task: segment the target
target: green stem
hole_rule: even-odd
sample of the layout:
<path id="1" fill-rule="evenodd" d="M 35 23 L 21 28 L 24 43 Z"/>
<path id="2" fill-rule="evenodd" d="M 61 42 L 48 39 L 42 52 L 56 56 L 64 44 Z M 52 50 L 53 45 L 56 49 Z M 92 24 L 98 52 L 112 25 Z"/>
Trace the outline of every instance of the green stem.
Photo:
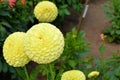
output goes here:
<path id="1" fill-rule="evenodd" d="M 22 74 L 18 68 L 15 68 L 17 72 L 17 73 L 19 76 L 20 77 L 24 80 L 25 80 L 24 77 L 23 75 L 22 77 Z"/>
<path id="2" fill-rule="evenodd" d="M 26 67 L 25 65 L 24 69 L 26 77 L 26 80 L 30 80 L 29 77 Z"/>
<path id="3" fill-rule="evenodd" d="M 51 64 L 49 64 L 50 72 L 52 80 L 54 80 L 53 69 Z"/>
<path id="4" fill-rule="evenodd" d="M 105 64 L 104 54 L 101 54 L 101 58 L 103 71 L 102 70 L 103 74 L 102 79 L 104 80 L 104 79 L 105 67 L 106 67 Z M 104 42 L 103 41 L 103 43 L 104 43 Z"/>
<path id="5" fill-rule="evenodd" d="M 32 6 L 34 9 L 34 0 L 32 0 Z"/>
<path id="6" fill-rule="evenodd" d="M 49 72 L 47 70 L 47 80 L 48 80 L 48 76 Z"/>
<path id="7" fill-rule="evenodd" d="M 103 73 L 102 79 L 104 80 L 105 74 L 104 76 L 105 70 L 105 61 L 104 60 L 106 59 L 102 59 L 102 61 Z"/>
<path id="8" fill-rule="evenodd" d="M 84 19 L 83 17 L 80 17 L 79 22 L 77 28 L 77 32 L 79 33 L 82 23 Z M 86 6 L 89 2 L 89 0 L 86 0 L 85 4 L 83 5 Z M 82 16 L 84 13 L 84 12 L 85 6 L 82 12 Z"/>

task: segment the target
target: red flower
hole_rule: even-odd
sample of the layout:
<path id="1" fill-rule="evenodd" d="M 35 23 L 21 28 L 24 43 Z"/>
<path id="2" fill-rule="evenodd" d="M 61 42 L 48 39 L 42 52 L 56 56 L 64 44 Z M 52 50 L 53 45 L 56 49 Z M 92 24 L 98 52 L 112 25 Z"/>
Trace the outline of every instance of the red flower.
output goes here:
<path id="1" fill-rule="evenodd" d="M 16 0 L 8 0 L 9 4 L 9 7 L 12 8 L 13 8 L 16 2 Z"/>

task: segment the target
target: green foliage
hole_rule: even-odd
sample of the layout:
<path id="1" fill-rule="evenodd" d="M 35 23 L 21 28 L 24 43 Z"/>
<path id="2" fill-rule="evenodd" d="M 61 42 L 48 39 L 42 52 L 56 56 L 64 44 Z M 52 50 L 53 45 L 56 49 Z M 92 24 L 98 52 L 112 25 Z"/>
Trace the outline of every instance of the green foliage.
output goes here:
<path id="1" fill-rule="evenodd" d="M 90 44 L 89 43 L 85 41 L 84 36 L 85 38 L 85 33 L 82 31 L 78 33 L 77 34 L 77 30 L 75 28 L 73 29 L 72 30 L 72 31 L 66 34 L 65 41 L 65 46 L 64 51 L 61 57 L 57 60 L 49 64 L 45 65 L 40 65 L 41 67 L 40 66 L 41 70 L 39 71 L 43 73 L 41 74 L 48 76 L 48 79 L 46 80 L 60 80 L 61 78 L 62 73 L 65 71 L 73 69 L 78 69 L 83 71 L 82 67 L 83 65 L 84 60 L 86 57 L 85 58 L 86 53 L 90 52 L 90 50 L 86 47 Z M 52 78 L 54 79 L 51 79 Z"/>
<path id="2" fill-rule="evenodd" d="M 6 76 L 9 76 L 5 74 L 10 74 L 9 80 L 13 80 L 14 79 L 16 80 L 17 74 L 16 74 L 16 70 L 17 70 L 17 73 L 19 73 L 23 75 L 20 76 L 22 77 L 25 75 L 23 74 L 21 73 L 25 73 L 20 69 L 17 69 L 15 70 L 15 69 L 7 64 L 3 58 L 2 47 L 3 47 L 3 43 L 8 35 L 12 33 L 17 31 L 21 31 L 25 32 L 26 31 L 34 24 L 38 23 L 38 22 L 34 17 L 33 11 L 35 6 L 39 1 L 44 1 L 42 0 L 30 0 L 28 1 L 26 0 L 26 4 L 22 5 L 20 4 L 20 0 L 16 0 L 18 1 L 16 2 L 14 7 L 12 8 L 9 7 L 9 4 L 7 0 L 3 2 L 0 2 L 0 52 L 1 50 L 0 59 L 0 73 L 3 74 L 4 78 L 6 78 Z M 81 2 L 78 1 L 80 0 L 66 0 L 68 1 L 62 0 L 63 1 L 59 0 L 50 0 L 53 2 L 57 5 L 59 14 L 57 20 L 54 22 L 53 22 L 56 26 L 61 24 L 61 22 L 65 19 L 63 18 L 67 15 L 70 15 L 70 10 L 68 9 L 72 6 L 76 11 L 81 12 L 82 10 L 82 6 Z M 36 68 L 35 71 L 32 71 L 30 76 L 31 80 L 34 80 L 37 75 L 39 72 L 39 68 Z M 71 65 L 75 65 L 73 61 L 69 61 L 69 64 L 73 67 L 75 67 Z M 18 71 L 22 71 L 23 72 L 19 72 Z M 59 77 L 61 76 L 56 76 Z M 58 22 L 59 20 L 59 24 Z M 62 72 L 61 70 L 60 72 Z M 2 79 L 1 77 L 0 79 Z M 18 78 L 19 80 L 19 77 Z"/>
<path id="3" fill-rule="evenodd" d="M 56 26 L 60 26 L 65 17 L 66 16 L 71 14 L 70 8 L 72 8 L 76 11 L 80 13 L 82 12 L 83 8 L 82 1 L 78 0 L 49 0 L 55 3 L 58 8 L 58 15 L 57 19 L 52 23 L 56 25 Z"/>
<path id="4" fill-rule="evenodd" d="M 31 1 L 27 2 L 25 5 L 21 5 L 19 1 L 17 1 L 17 2 L 13 8 L 10 8 L 8 2 L 6 1 L 4 2 L 0 2 L 0 73 L 5 75 L 0 76 L 3 77 L 6 79 L 8 76 L 9 80 L 11 80 L 16 79 L 17 75 L 15 69 L 7 64 L 3 58 L 2 50 L 3 44 L 4 41 L 9 34 L 17 31 L 21 31 L 25 32 L 34 21 L 33 18 L 34 18 L 33 13 L 33 4 L 32 6 Z M 6 75 L 9 74 L 11 75 Z M 0 79 L 2 79 L 1 77 Z"/>
<path id="5" fill-rule="evenodd" d="M 69 15 L 70 15 L 69 7 L 73 7 L 77 12 L 81 12 L 82 10 L 82 6 L 81 1 L 77 0 L 50 0 L 55 3 L 58 8 L 59 14 L 60 17 L 64 18 L 64 16 Z"/>
<path id="6" fill-rule="evenodd" d="M 0 60 L 0 75 L 1 73 L 0 79 L 3 80 L 10 78 L 8 79 L 12 80 L 16 80 L 16 78 L 19 79 L 18 75 L 16 74 L 16 70 L 12 67 L 5 63 L 4 60 Z"/>
<path id="7" fill-rule="evenodd" d="M 104 33 L 108 36 L 108 40 L 109 42 L 113 42 L 120 43 L 120 0 L 111 0 L 107 3 L 103 5 L 106 7 L 105 13 L 106 11 L 106 15 L 109 19 L 110 17 L 110 22 L 112 25 L 112 27 L 109 27 L 105 29 Z"/>
<path id="8" fill-rule="evenodd" d="M 98 80 L 119 80 L 120 78 L 120 65 L 119 67 L 120 63 L 119 65 L 120 57 L 120 56 L 116 55 L 116 52 L 112 57 L 107 59 L 99 58 L 95 59 L 94 62 L 95 63 L 94 68 L 100 72 L 100 76 L 97 78 L 95 79 Z"/>
<path id="9" fill-rule="evenodd" d="M 1 36 L 0 41 L 0 46 L 2 46 L 3 42 L 7 36 L 11 33 L 15 32 L 16 31 L 26 31 L 28 28 L 30 22 L 32 24 L 34 22 L 33 18 L 34 18 L 33 14 L 33 10 L 32 12 L 33 8 L 32 6 L 29 1 L 26 5 L 21 5 L 17 2 L 15 6 L 16 7 L 10 8 L 8 6 L 8 2 L 1 2 L 0 5 L 0 10 L 1 8 L 0 13 L 0 38 Z"/>

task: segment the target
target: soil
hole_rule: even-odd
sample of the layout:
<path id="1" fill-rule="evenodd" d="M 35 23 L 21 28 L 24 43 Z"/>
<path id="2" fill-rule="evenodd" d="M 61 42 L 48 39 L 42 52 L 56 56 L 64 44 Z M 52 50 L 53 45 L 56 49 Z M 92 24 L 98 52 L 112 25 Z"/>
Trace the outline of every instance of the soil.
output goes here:
<path id="1" fill-rule="evenodd" d="M 105 18 L 105 11 L 104 13 L 105 8 L 102 6 L 100 6 L 108 0 L 90 0 L 89 5 L 88 11 L 86 16 L 82 23 L 81 27 L 80 25 L 80 30 L 81 30 L 85 31 L 86 35 L 85 40 L 91 43 L 91 45 L 89 47 L 92 51 L 89 56 L 98 57 L 100 56 L 99 49 L 100 46 L 102 42 L 100 38 L 100 34 L 104 32 L 103 31 L 105 28 L 106 27 L 110 26 L 109 19 L 107 18 Z M 65 33 L 70 31 L 73 27 L 77 26 L 77 25 L 79 21 L 80 14 L 76 13 L 73 10 L 71 15 L 66 17 L 66 19 L 63 24 L 63 27 L 67 27 L 62 31 Z M 105 45 L 106 49 L 104 57 L 106 58 L 111 57 L 111 53 L 114 52 L 118 52 L 116 51 L 120 50 L 120 44 L 113 43 L 109 43 L 106 41 L 105 40 Z M 116 53 L 119 54 L 120 54 L 120 52 Z M 69 20 L 69 24 L 68 22 Z"/>

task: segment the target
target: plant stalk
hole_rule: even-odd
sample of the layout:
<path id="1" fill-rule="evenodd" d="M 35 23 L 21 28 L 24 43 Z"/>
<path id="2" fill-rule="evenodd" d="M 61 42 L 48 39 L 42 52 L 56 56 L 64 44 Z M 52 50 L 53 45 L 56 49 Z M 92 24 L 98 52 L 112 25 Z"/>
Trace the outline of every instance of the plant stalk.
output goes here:
<path id="1" fill-rule="evenodd" d="M 52 79 L 50 80 L 54 80 L 53 69 L 51 64 L 49 64 L 49 66 L 51 77 Z"/>
<path id="2" fill-rule="evenodd" d="M 26 66 L 25 65 L 24 70 L 26 76 L 26 80 L 30 80 L 27 70 Z"/>
<path id="3" fill-rule="evenodd" d="M 85 10 L 85 6 L 88 5 L 89 1 L 90 0 L 86 0 L 85 4 L 84 5 L 84 9 L 82 13 L 82 16 L 80 17 L 79 22 L 77 28 L 78 33 L 79 33 L 81 25 L 84 19 L 83 15 Z"/>
<path id="4" fill-rule="evenodd" d="M 22 74 L 19 69 L 15 68 L 17 73 L 19 76 L 20 77 L 24 80 L 26 80 L 23 78 L 25 77 L 20 74 Z"/>

